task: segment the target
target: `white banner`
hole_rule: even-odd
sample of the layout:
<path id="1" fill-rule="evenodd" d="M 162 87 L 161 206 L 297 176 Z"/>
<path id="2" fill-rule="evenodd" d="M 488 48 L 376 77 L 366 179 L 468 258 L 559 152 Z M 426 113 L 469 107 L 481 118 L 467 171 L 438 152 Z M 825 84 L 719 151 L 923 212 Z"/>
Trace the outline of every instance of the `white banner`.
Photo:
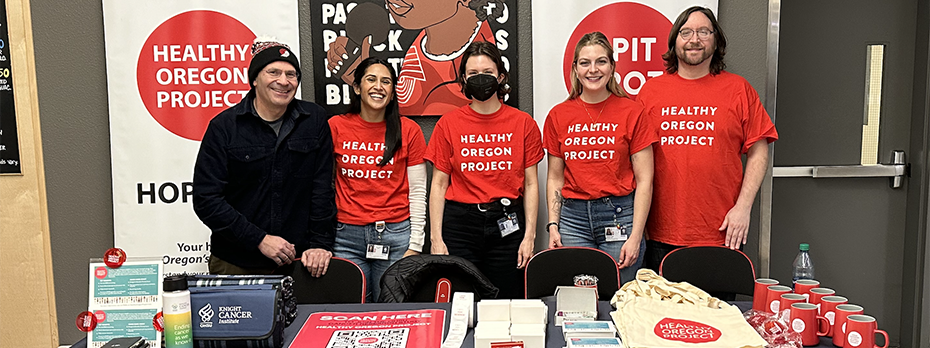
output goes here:
<path id="1" fill-rule="evenodd" d="M 717 13 L 718 1 L 672 0 L 618 1 L 602 0 L 576 0 L 571 2 L 571 6 L 533 6 L 533 72 L 534 116 L 541 130 L 550 109 L 567 98 L 570 87 L 569 76 L 575 45 L 584 34 L 595 31 L 603 32 L 613 45 L 617 80 L 629 95 L 635 96 L 644 82 L 650 78 L 663 74 L 665 70 L 662 56 L 668 49 L 668 35 L 673 23 L 680 13 L 689 7 L 696 5 L 707 7 Z M 538 170 L 540 183 L 540 201 L 539 221 L 546 221 L 547 213 L 545 198 L 547 163 L 541 163 Z M 543 228 L 539 233 L 547 234 Z"/>
<path id="2" fill-rule="evenodd" d="M 260 3 L 246 0 L 201 0 L 135 1 L 103 0 L 106 49 L 112 167 L 114 215 L 114 244 L 132 256 L 161 257 L 165 265 L 165 275 L 182 272 L 206 272 L 210 252 L 209 231 L 194 214 L 191 199 L 193 166 L 203 134 L 210 119 L 221 111 L 239 102 L 249 89 L 247 69 L 251 57 L 250 46 L 256 36 L 273 36 L 299 53 L 298 2 L 285 0 L 267 0 Z"/>

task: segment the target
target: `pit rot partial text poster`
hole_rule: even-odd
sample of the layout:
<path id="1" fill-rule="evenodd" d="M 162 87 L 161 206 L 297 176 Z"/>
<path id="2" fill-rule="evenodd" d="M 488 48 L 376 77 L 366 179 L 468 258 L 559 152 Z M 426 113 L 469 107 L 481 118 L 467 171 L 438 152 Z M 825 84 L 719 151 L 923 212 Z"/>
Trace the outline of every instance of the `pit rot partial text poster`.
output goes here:
<path id="1" fill-rule="evenodd" d="M 616 64 L 615 75 L 616 79 L 628 94 L 635 97 L 646 80 L 664 73 L 664 63 L 662 56 L 668 49 L 668 37 L 672 24 L 680 13 L 689 7 L 696 5 L 707 7 L 717 13 L 717 1 L 670 0 L 617 1 L 603 0 L 579 0 L 571 2 L 571 6 L 533 6 L 533 65 L 534 109 L 541 128 L 549 109 L 568 98 L 570 87 L 569 77 L 576 42 L 585 34 L 595 31 L 603 32 L 613 46 Z"/>
<path id="2" fill-rule="evenodd" d="M 463 52 L 474 41 L 492 42 L 501 50 L 505 66 L 510 74 L 509 83 L 515 91 L 519 89 L 516 82 L 520 71 L 518 61 L 517 0 L 428 1 L 418 0 L 309 0 L 310 11 L 315 92 L 315 101 L 334 114 L 348 112 L 353 79 L 352 75 L 358 62 L 370 56 L 379 57 L 389 62 L 399 76 L 397 92 L 400 113 L 406 116 L 441 115 L 468 103 L 455 80 Z M 504 99 L 507 104 L 518 107 L 518 93 L 512 93 Z"/>
<path id="3" fill-rule="evenodd" d="M 250 89 L 247 70 L 251 57 L 250 47 L 256 36 L 272 36 L 299 52 L 298 3 L 285 0 L 271 0 L 260 2 L 240 0 L 199 0 L 133 1 L 103 0 L 105 33 L 112 167 L 114 218 L 114 243 L 132 257 L 158 257 L 163 259 L 166 274 L 185 272 L 206 272 L 210 253 L 209 230 L 199 220 L 192 210 L 192 173 L 201 140 L 209 121 L 221 111 L 238 103 Z"/>
<path id="4" fill-rule="evenodd" d="M 396 348 L 415 347 L 440 347 L 444 336 L 445 310 L 437 309 L 379 312 L 348 313 L 328 312 L 312 313 L 289 347 L 296 348 L 328 348 L 361 347 Z"/>

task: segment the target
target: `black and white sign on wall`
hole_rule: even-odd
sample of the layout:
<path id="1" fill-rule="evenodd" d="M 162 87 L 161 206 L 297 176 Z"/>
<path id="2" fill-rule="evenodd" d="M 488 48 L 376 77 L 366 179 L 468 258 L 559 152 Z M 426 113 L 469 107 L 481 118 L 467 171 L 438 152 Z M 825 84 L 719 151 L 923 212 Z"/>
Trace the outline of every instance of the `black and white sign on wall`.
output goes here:
<path id="1" fill-rule="evenodd" d="M 0 16 L 0 174 L 22 174 L 20 163 L 20 157 L 14 100 L 10 52 L 8 44 L 9 40 L 6 5 L 5 1 L 0 8 L 2 12 Z"/>
<path id="2" fill-rule="evenodd" d="M 519 73 L 517 54 L 517 5 L 515 0 L 418 0 L 377 0 L 355 1 L 310 0 L 315 92 L 315 101 L 335 115 L 348 112 L 354 70 L 358 63 L 369 57 L 377 57 L 388 61 L 398 75 L 397 97 L 401 114 L 405 116 L 438 116 L 469 103 L 455 81 L 462 54 L 473 41 L 493 42 L 501 50 L 505 67 L 510 74 L 509 83 L 515 92 Z M 518 108 L 518 94 L 513 92 L 504 99 L 507 104 Z"/>

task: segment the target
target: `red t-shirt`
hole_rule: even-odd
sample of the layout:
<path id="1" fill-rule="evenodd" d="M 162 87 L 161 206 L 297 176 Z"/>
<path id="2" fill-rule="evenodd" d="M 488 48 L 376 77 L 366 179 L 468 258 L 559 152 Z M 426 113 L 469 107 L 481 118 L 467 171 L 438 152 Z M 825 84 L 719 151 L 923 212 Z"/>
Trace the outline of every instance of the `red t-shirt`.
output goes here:
<path id="1" fill-rule="evenodd" d="M 365 121 L 357 114 L 345 114 L 332 117 L 329 121 L 334 145 L 336 201 L 338 211 L 337 218 L 339 222 L 356 225 L 365 225 L 378 221 L 399 222 L 409 218 L 409 187 L 407 179 L 407 168 L 424 162 L 425 142 L 421 129 L 414 121 L 401 116 L 402 142 L 389 163 L 382 167 L 378 165 L 384 153 L 385 122 L 371 123 Z"/>
<path id="2" fill-rule="evenodd" d="M 549 113 L 544 125 L 544 145 L 549 154 L 565 161 L 563 194 L 565 198 L 590 200 L 610 196 L 624 196 L 629 194 L 635 189 L 635 184 L 630 156 L 656 142 L 658 138 L 655 128 L 649 124 L 642 105 L 628 98 L 619 97 L 611 94 L 606 100 L 596 104 L 588 104 L 577 98 L 565 101 L 555 106 Z"/>
<path id="3" fill-rule="evenodd" d="M 641 89 L 638 99 L 645 107 L 653 125 L 658 129 L 659 141 L 654 147 L 655 163 L 654 192 L 647 228 L 649 239 L 673 245 L 721 245 L 725 242 L 726 231 L 718 231 L 728 211 L 735 205 L 742 185 L 743 171 L 741 157 L 756 141 L 763 140 L 770 142 L 777 140 L 777 132 L 761 103 L 758 94 L 744 78 L 724 71 L 716 75 L 710 75 L 694 80 L 687 80 L 675 74 L 667 74 L 649 80 Z"/>
<path id="4" fill-rule="evenodd" d="M 487 22 L 481 22 L 479 28 L 469 42 L 464 43 L 460 50 L 451 54 L 442 56 L 432 55 L 425 51 L 424 42 L 433 38 L 426 37 L 426 30 L 421 31 L 406 52 L 400 71 L 398 79 L 397 96 L 399 104 L 399 109 L 402 115 L 442 115 L 470 102 L 461 92 L 461 86 L 455 82 L 461 60 L 461 55 L 471 42 L 482 41 L 495 42 L 492 32 Z M 441 86 L 443 82 L 452 82 Z M 438 36 L 437 40 L 445 39 Z"/>
<path id="5" fill-rule="evenodd" d="M 473 111 L 468 104 L 442 116 L 434 128 L 425 156 L 438 170 L 450 175 L 450 184 L 445 196 L 446 199 L 463 203 L 487 203 L 500 198 L 517 198 L 522 196 L 524 187 L 525 169 L 537 164 L 543 157 L 540 132 L 536 122 L 528 114 L 506 105 L 493 114 L 483 115 Z"/>

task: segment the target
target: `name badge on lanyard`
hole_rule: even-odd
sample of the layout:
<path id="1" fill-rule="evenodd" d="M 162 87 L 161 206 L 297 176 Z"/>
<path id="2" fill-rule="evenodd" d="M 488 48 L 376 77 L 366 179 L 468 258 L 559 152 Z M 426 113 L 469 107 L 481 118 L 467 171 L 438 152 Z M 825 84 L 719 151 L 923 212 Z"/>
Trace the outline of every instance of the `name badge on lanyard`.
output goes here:
<path id="1" fill-rule="evenodd" d="M 629 238 L 630 232 L 623 224 L 619 226 L 613 226 L 605 228 L 605 240 L 608 242 L 621 241 L 625 241 Z"/>
<path id="2" fill-rule="evenodd" d="M 367 259 L 384 260 L 388 260 L 390 252 L 390 246 L 381 244 L 371 243 L 367 245 L 366 257 Z M 375 228 L 378 233 L 378 237 L 379 243 L 381 240 L 381 235 L 384 230 L 386 225 L 384 221 L 379 221 L 375 223 Z"/>

